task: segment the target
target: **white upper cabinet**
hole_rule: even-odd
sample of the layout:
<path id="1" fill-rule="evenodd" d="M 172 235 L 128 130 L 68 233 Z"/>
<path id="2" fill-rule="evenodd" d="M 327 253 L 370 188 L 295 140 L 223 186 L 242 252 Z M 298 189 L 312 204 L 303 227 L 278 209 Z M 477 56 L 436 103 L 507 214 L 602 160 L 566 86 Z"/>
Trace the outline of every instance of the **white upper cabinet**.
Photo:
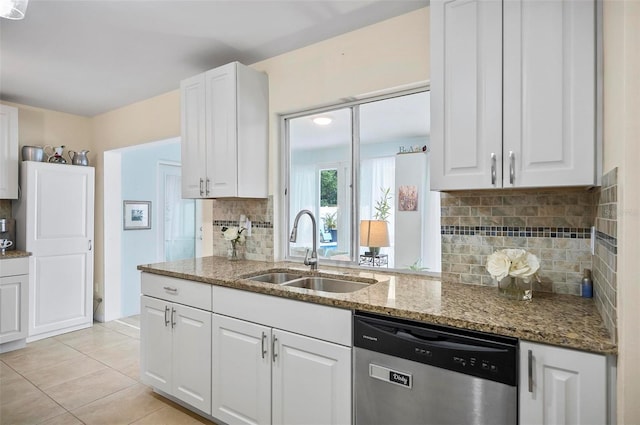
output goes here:
<path id="1" fill-rule="evenodd" d="M 266 74 L 252 69 L 237 62 L 234 62 L 181 81 L 182 129 L 183 198 L 220 198 L 229 197 L 252 198 L 265 198 L 268 194 L 268 82 Z"/>
<path id="2" fill-rule="evenodd" d="M 596 71 L 595 41 L 596 37 L 594 0 L 535 1 L 531 0 L 498 1 L 494 0 L 433 0 L 431 4 L 432 100 L 432 140 L 431 181 L 433 190 L 445 190 L 592 185 L 597 184 L 598 160 L 595 129 Z"/>
<path id="3" fill-rule="evenodd" d="M 18 199 L 18 109 L 5 105 L 0 105 L 0 199 Z"/>

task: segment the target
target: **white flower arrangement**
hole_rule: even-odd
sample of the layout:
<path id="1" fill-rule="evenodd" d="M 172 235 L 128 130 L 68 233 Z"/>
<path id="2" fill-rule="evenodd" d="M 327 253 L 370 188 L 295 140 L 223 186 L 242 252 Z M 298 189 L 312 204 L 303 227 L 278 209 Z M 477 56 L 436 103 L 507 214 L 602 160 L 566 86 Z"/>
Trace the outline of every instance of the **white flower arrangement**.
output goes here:
<path id="1" fill-rule="evenodd" d="M 246 230 L 244 227 L 240 226 L 238 227 L 222 227 L 222 232 L 225 240 L 232 242 L 232 244 L 241 243 L 245 242 L 245 236 L 242 231 Z"/>
<path id="2" fill-rule="evenodd" d="M 499 281 L 508 276 L 520 278 L 526 282 L 530 282 L 531 278 L 535 276 L 540 266 L 538 258 L 534 255 L 522 249 L 504 249 L 495 252 L 488 257 L 486 266 L 487 270 L 493 278 Z"/>

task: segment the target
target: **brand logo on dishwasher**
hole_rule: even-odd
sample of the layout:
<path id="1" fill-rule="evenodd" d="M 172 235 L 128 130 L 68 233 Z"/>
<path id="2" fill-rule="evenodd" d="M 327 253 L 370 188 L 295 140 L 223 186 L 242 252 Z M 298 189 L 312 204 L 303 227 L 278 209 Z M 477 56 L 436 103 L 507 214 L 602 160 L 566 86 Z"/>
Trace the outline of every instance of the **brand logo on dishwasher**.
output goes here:
<path id="1" fill-rule="evenodd" d="M 389 371 L 389 379 L 390 381 L 407 387 L 411 387 L 411 376 L 393 371 Z"/>
<path id="2" fill-rule="evenodd" d="M 362 338 L 365 339 L 376 342 L 379 340 L 375 337 L 369 336 L 364 334 L 363 333 Z"/>

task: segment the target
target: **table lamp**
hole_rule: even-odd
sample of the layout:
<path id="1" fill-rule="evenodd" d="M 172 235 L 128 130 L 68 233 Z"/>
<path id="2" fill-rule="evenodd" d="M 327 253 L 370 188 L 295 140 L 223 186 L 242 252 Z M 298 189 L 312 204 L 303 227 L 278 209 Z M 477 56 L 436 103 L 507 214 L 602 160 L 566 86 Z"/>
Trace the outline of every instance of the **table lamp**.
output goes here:
<path id="1" fill-rule="evenodd" d="M 362 220 L 360 224 L 360 245 L 363 246 L 368 247 L 373 257 L 379 255 L 380 247 L 389 247 L 388 225 L 386 221 L 382 220 Z"/>

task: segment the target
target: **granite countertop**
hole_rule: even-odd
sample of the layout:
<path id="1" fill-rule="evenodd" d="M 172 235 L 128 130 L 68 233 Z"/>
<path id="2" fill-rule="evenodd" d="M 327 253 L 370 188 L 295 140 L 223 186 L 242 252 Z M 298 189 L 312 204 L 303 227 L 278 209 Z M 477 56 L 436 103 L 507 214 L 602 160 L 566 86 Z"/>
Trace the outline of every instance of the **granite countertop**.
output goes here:
<path id="1" fill-rule="evenodd" d="M 526 340 L 605 354 L 616 354 L 617 348 L 604 326 L 593 300 L 575 296 L 535 292 L 532 301 L 512 301 L 499 296 L 496 288 L 483 286 L 442 282 L 436 279 L 420 275 L 324 266 L 321 262 L 319 274 L 358 280 L 368 280 L 375 283 L 364 289 L 344 294 L 319 292 L 301 288 L 283 287 L 275 284 L 251 281 L 244 278 L 275 269 L 293 269 L 308 273 L 310 268 L 299 263 L 247 261 L 230 261 L 222 257 L 205 257 L 178 261 L 137 266 L 141 271 L 266 294 L 343 308 L 363 311 L 515 337 Z"/>
<path id="2" fill-rule="evenodd" d="M 27 257 L 31 255 L 31 253 L 29 252 L 17 250 L 7 250 L 3 252 L 0 252 L 0 260 Z"/>

